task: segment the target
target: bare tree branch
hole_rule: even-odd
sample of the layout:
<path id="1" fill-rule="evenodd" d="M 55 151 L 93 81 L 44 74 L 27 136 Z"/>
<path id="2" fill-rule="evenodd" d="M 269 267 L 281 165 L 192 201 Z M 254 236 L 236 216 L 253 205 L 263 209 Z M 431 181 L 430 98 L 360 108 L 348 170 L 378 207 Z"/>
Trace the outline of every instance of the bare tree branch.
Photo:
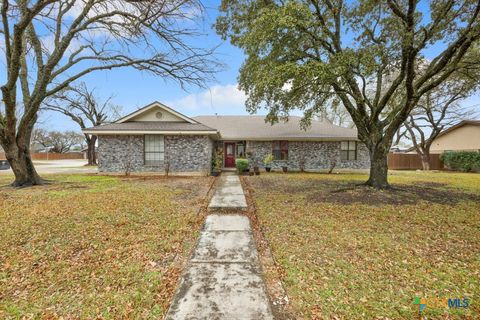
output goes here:
<path id="1" fill-rule="evenodd" d="M 29 141 L 40 107 L 46 99 L 66 89 L 75 81 L 92 72 L 127 67 L 154 74 L 165 80 L 174 80 L 184 88 L 188 85 L 202 86 L 211 79 L 220 66 L 213 58 L 215 48 L 195 47 L 190 39 L 203 36 L 198 32 L 204 8 L 199 0 L 164 0 L 142 1 L 92 0 L 79 1 L 73 0 L 37 0 L 33 2 L 18 0 L 3 0 L 0 9 L 1 25 L 5 44 L 6 80 L 1 88 L 4 111 L 0 110 L 0 141 L 12 166 L 18 185 L 41 182 L 29 157 Z M 18 84 L 23 92 L 21 98 L 17 94 Z M 19 116 L 17 105 L 23 105 Z"/>
<path id="2" fill-rule="evenodd" d="M 412 112 L 399 129 L 396 134 L 406 136 L 412 143 L 414 148 L 421 158 L 424 170 L 429 170 L 430 149 L 433 142 L 444 129 L 453 125 L 462 120 L 466 120 L 475 116 L 475 111 L 470 107 L 463 106 L 461 102 L 480 86 L 480 80 L 457 76 L 446 82 L 440 86 L 424 95 L 417 106 Z"/>

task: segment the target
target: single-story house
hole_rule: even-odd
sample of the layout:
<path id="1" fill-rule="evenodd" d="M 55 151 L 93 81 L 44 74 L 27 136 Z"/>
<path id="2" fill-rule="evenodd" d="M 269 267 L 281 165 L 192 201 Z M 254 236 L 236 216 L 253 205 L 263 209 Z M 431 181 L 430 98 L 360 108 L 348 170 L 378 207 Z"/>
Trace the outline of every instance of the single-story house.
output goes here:
<path id="1" fill-rule="evenodd" d="M 300 117 L 289 117 L 288 121 L 271 125 L 265 122 L 264 117 L 251 115 L 241 116 L 206 116 L 188 117 L 158 102 L 154 102 L 114 122 L 86 129 L 82 132 L 98 136 L 98 167 L 100 172 L 162 172 L 167 171 L 181 173 L 210 173 L 213 153 L 222 151 L 224 168 L 234 168 L 236 158 L 248 158 L 252 164 L 263 168 L 263 160 L 268 154 L 272 154 L 274 158 L 272 169 L 286 166 L 291 170 L 298 170 L 302 167 L 306 170 L 314 170 L 329 169 L 335 162 L 335 168 L 365 169 L 369 167 L 369 154 L 367 148 L 358 141 L 356 129 L 339 127 L 323 121 L 313 120 L 309 129 L 303 130 L 300 126 Z"/>
<path id="2" fill-rule="evenodd" d="M 434 140 L 431 146 L 430 152 L 435 154 L 442 153 L 446 151 L 480 151 L 480 120 L 463 120 L 457 124 L 441 132 Z"/>

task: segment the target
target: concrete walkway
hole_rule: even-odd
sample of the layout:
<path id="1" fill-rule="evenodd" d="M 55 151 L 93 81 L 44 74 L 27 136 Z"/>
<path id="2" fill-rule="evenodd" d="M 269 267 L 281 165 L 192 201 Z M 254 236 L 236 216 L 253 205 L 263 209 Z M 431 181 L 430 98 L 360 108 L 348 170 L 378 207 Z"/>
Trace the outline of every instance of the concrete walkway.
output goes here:
<path id="1" fill-rule="evenodd" d="M 218 215 L 214 214 L 207 217 L 201 236 L 193 255 L 186 268 L 175 296 L 165 319 L 171 320 L 198 319 L 206 319 L 210 320 L 219 319 L 233 320 L 238 319 L 273 319 L 272 313 L 262 277 L 259 261 L 248 217 L 241 215 Z"/>
<path id="2" fill-rule="evenodd" d="M 246 209 L 247 205 L 245 197 L 240 181 L 239 177 L 235 175 L 225 175 L 223 174 L 220 178 L 214 194 L 208 207 L 210 209 Z"/>

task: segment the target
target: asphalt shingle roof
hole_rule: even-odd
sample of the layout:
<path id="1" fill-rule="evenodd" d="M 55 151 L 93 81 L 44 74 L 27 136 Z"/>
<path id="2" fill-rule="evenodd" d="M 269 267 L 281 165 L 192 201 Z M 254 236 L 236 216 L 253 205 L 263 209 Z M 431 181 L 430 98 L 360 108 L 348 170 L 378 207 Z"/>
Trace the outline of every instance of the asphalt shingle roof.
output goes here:
<path id="1" fill-rule="evenodd" d="M 258 116 L 248 115 L 246 116 L 201 116 L 193 117 L 193 119 L 209 127 L 217 129 L 220 133 L 222 139 L 226 140 L 247 139 L 254 139 L 258 140 L 263 139 L 269 140 L 308 139 L 323 139 L 327 140 L 350 139 L 357 140 L 357 130 L 355 129 L 340 127 L 325 121 L 312 120 L 312 124 L 306 131 L 301 129 L 300 124 L 301 117 L 294 116 L 290 116 L 288 122 L 280 122 L 273 125 L 269 123 L 265 123 L 265 116 Z"/>
<path id="2" fill-rule="evenodd" d="M 133 132 L 137 131 L 162 132 L 180 131 L 185 132 L 191 131 L 200 132 L 204 131 L 207 132 L 218 131 L 221 139 L 226 140 L 337 140 L 344 139 L 357 140 L 357 133 L 356 129 L 346 128 L 337 126 L 325 121 L 313 120 L 311 126 L 306 131 L 300 128 L 300 122 L 301 118 L 296 116 L 291 116 L 287 122 L 280 122 L 273 125 L 269 123 L 265 123 L 265 116 L 258 116 L 248 115 L 246 116 L 199 116 L 191 118 L 200 123 L 177 122 L 137 121 L 118 123 L 112 123 L 85 129 L 87 132 L 98 132 L 99 135 L 103 132 Z"/>

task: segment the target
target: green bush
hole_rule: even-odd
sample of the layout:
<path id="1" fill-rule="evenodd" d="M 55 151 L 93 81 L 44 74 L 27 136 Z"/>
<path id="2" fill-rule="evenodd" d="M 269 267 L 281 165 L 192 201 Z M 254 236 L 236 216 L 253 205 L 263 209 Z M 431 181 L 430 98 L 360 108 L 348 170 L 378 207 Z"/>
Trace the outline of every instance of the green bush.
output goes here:
<path id="1" fill-rule="evenodd" d="M 248 159 L 236 159 L 235 163 L 238 172 L 242 172 L 246 171 L 249 167 L 249 163 Z"/>
<path id="2" fill-rule="evenodd" d="M 476 171 L 480 170 L 480 152 L 458 151 L 448 151 L 441 154 L 440 158 L 449 169 L 469 172 L 470 171 Z"/>

